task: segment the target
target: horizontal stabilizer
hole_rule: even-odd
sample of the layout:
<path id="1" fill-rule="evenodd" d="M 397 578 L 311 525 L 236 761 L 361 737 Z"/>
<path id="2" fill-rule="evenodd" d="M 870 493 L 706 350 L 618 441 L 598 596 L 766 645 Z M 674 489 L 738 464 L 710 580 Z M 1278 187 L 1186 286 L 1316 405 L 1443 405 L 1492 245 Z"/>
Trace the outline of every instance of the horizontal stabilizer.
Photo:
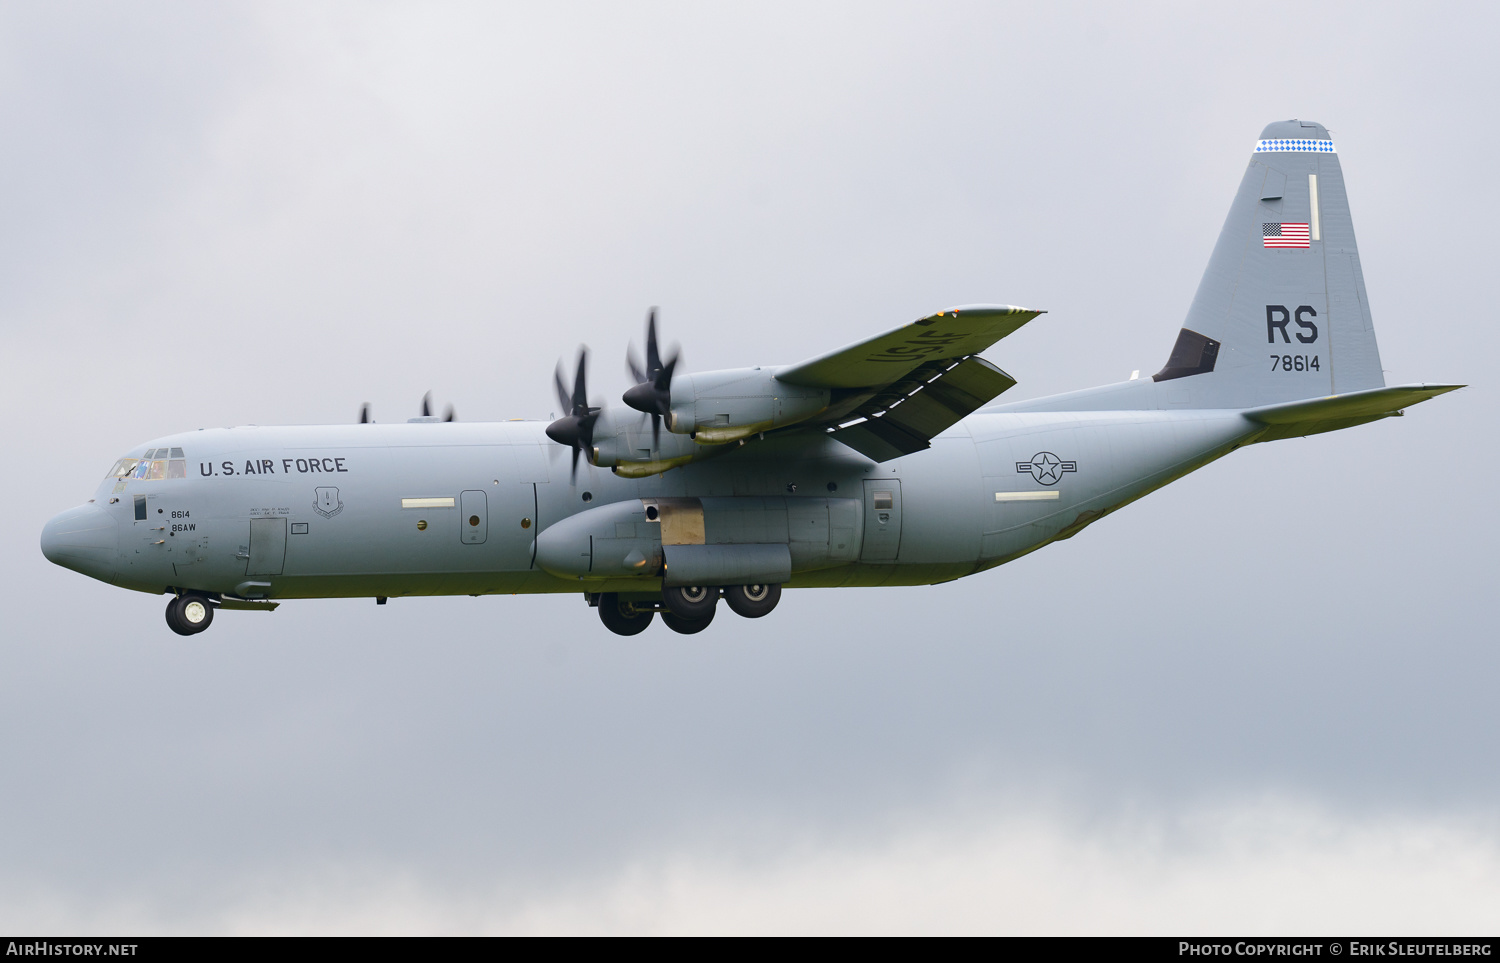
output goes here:
<path id="1" fill-rule="evenodd" d="M 1254 408 L 1244 412 L 1246 418 L 1267 426 L 1269 430 L 1256 440 L 1264 441 L 1303 436 L 1349 427 L 1382 418 L 1400 415 L 1404 408 L 1465 386 L 1415 384 L 1371 389 L 1326 397 Z"/>
<path id="2" fill-rule="evenodd" d="M 787 384 L 844 389 L 871 388 L 889 385 L 928 362 L 962 358 L 984 350 L 1044 312 L 1012 306 L 994 305 L 968 305 L 945 310 L 880 335 L 776 372 L 776 379 Z"/>

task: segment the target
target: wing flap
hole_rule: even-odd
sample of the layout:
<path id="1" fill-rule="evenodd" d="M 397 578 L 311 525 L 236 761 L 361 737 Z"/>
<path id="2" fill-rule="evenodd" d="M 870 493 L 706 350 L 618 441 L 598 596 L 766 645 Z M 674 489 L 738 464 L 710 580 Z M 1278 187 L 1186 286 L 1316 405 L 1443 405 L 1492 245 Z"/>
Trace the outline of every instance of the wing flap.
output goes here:
<path id="1" fill-rule="evenodd" d="M 855 413 L 863 416 L 863 420 L 835 429 L 832 437 L 879 462 L 930 448 L 930 440 L 1017 383 L 1010 376 L 980 357 L 969 357 L 952 366 L 921 378 L 904 380 L 877 396 Z"/>
<path id="2" fill-rule="evenodd" d="M 778 371 L 775 378 L 788 384 L 845 389 L 878 387 L 891 384 L 923 365 L 932 362 L 966 357 L 984 350 L 1044 312 L 1006 305 L 966 305 L 942 311 L 885 333 Z"/>

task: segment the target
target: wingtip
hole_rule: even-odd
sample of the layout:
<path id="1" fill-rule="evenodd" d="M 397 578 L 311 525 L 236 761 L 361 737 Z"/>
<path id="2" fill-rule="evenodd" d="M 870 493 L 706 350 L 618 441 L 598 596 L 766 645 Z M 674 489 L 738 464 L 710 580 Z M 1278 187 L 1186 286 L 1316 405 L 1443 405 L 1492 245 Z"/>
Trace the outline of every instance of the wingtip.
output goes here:
<path id="1" fill-rule="evenodd" d="M 948 314 L 972 314 L 976 313 L 1002 315 L 1026 314 L 1039 315 L 1047 312 L 1043 310 L 1013 305 L 997 304 L 965 304 L 947 308 L 943 311 L 936 312 L 934 316 Z"/>

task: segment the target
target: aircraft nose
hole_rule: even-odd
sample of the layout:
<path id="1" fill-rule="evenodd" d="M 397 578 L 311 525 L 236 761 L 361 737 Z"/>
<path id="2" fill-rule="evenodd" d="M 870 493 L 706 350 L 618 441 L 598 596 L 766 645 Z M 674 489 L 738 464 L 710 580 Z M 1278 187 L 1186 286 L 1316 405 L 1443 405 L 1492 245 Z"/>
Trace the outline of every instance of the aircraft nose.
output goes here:
<path id="1" fill-rule="evenodd" d="M 108 580 L 113 576 L 118 550 L 118 528 L 115 519 L 105 511 L 92 504 L 85 504 L 65 511 L 52 518 L 44 527 L 41 537 L 41 549 L 46 558 L 56 564 L 102 580 Z"/>

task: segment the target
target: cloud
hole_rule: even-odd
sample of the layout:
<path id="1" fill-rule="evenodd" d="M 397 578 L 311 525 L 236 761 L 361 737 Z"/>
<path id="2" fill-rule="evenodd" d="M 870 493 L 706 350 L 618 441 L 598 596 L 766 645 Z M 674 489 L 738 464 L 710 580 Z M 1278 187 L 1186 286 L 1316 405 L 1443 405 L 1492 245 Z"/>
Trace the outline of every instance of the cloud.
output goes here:
<path id="1" fill-rule="evenodd" d="M 1500 924 L 1500 844 L 1484 820 L 1401 815 L 1351 817 L 1307 801 L 1269 798 L 1083 822 L 1038 810 L 1003 805 L 965 818 L 930 812 L 863 844 L 828 847 L 809 839 L 773 851 L 706 853 L 702 846 L 626 862 L 588 882 L 576 880 L 540 891 L 493 880 L 459 888 L 388 866 L 306 868 L 245 882 L 189 915 L 146 897 L 89 908 L 54 900 L 8 896 L 0 926 L 46 932 L 187 932 L 241 934 L 689 934 L 982 933 L 995 934 L 1320 935 L 1332 932 L 1431 935 L 1490 931 Z"/>

